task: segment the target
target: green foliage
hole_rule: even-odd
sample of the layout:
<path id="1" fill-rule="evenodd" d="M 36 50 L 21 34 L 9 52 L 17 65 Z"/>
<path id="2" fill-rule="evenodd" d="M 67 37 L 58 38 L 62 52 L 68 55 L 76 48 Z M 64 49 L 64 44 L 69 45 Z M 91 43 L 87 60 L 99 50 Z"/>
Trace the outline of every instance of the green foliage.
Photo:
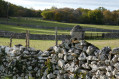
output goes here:
<path id="1" fill-rule="evenodd" d="M 84 79 L 85 79 L 86 75 L 86 73 L 83 73 L 79 72 L 81 73 L 76 73 L 74 74 L 74 78 L 78 79 L 76 78 L 81 77 Z"/>
<path id="2" fill-rule="evenodd" d="M 27 17 L 41 17 L 41 10 L 36 11 L 38 10 L 28 9 L 21 6 L 17 6 L 13 4 L 7 2 L 3 0 L 0 0 L 0 17 L 7 17 L 7 15 L 10 16 L 15 16 L 24 17 L 22 16 Z M 7 13 L 8 11 L 8 15 Z"/>
<path id="3" fill-rule="evenodd" d="M 46 67 L 48 68 L 47 72 L 49 75 L 49 73 L 53 72 L 52 62 L 51 64 L 50 59 L 46 59 L 48 60 L 45 62 Z"/>
<path id="4" fill-rule="evenodd" d="M 90 18 L 90 23 L 98 24 L 102 24 L 103 22 L 103 15 L 101 11 L 99 10 L 92 10 L 94 11 L 89 11 L 88 14 L 89 20 Z"/>
<path id="5" fill-rule="evenodd" d="M 41 15 L 42 15 L 44 19 L 53 20 L 54 16 L 54 12 L 51 10 L 52 11 L 46 10 L 42 12 Z"/>
<path id="6" fill-rule="evenodd" d="M 44 72 L 45 71 L 46 67 L 44 66 L 41 68 L 41 71 L 40 71 L 40 77 L 42 77 Z M 41 78 L 40 79 L 41 79 Z"/>

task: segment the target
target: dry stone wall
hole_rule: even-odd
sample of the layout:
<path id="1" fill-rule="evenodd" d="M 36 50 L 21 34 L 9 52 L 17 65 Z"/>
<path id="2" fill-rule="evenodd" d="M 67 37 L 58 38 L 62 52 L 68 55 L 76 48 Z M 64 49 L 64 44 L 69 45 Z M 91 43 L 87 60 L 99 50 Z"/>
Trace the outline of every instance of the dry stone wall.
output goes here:
<path id="1" fill-rule="evenodd" d="M 84 40 L 79 41 L 77 40 L 66 40 L 61 44 L 57 46 L 50 47 L 50 48 L 43 52 L 39 50 L 36 50 L 32 48 L 26 48 L 21 45 L 17 45 L 13 47 L 0 46 L 0 76 L 13 76 L 13 79 L 20 79 L 23 77 L 26 79 L 28 79 L 28 76 L 33 77 L 34 77 L 37 79 L 40 77 L 42 79 L 85 79 L 110 79 L 114 78 L 115 79 L 119 79 L 119 48 L 116 48 L 112 49 L 109 47 L 105 47 L 102 49 L 101 50 L 99 49 L 95 46 L 89 43 Z"/>
<path id="2" fill-rule="evenodd" d="M 0 37 L 3 37 L 10 38 L 12 34 L 13 39 L 14 38 L 21 39 L 25 39 L 26 37 L 26 33 L 17 33 L 6 31 L 0 31 Z M 35 40 L 55 40 L 55 35 L 48 35 L 34 34 L 30 34 L 30 39 Z M 58 40 L 62 40 L 69 39 L 72 37 L 69 35 L 57 35 Z"/>

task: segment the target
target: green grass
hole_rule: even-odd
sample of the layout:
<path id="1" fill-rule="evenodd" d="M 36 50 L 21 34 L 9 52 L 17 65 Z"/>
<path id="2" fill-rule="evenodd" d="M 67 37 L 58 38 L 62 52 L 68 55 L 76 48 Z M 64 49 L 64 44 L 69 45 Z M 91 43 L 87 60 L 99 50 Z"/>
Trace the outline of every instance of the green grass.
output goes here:
<path id="1" fill-rule="evenodd" d="M 26 33 L 26 30 L 29 30 L 31 34 L 45 34 L 45 35 L 55 35 L 55 29 L 53 30 L 52 29 L 40 29 L 40 28 L 31 28 L 31 27 L 15 26 L 15 25 L 5 25 L 5 24 L 0 24 L 0 30 L 4 30 L 4 31 L 11 31 L 11 32 L 15 32 L 15 33 Z M 86 36 L 90 36 L 91 34 L 90 33 L 93 33 L 92 36 L 97 36 L 97 33 L 98 33 L 98 36 L 101 36 L 102 35 L 102 33 L 104 33 L 104 32 L 89 32 L 89 31 L 86 31 Z M 69 35 L 70 34 L 70 31 L 66 31 L 66 30 L 58 30 L 58 33 L 60 35 L 64 34 L 64 35 Z M 105 32 L 105 33 L 107 33 Z"/>
<path id="2" fill-rule="evenodd" d="M 36 49 L 45 50 L 52 46 L 55 46 L 55 41 L 53 40 L 30 40 L 30 47 L 32 47 Z M 112 48 L 119 47 L 119 39 L 115 39 L 111 40 L 112 39 L 108 40 L 86 40 L 89 42 L 93 44 L 99 48 L 101 49 L 106 46 L 110 46 Z M 25 47 L 25 39 L 13 39 L 13 45 L 20 44 L 24 45 Z M 9 39 L 7 38 L 0 38 L 0 45 L 10 46 L 9 45 Z M 61 42 L 62 41 L 59 41 L 59 45 Z"/>
<path id="3" fill-rule="evenodd" d="M 0 24 L 0 30 L 9 31 L 19 33 L 25 33 L 27 29 L 28 30 L 29 30 L 31 34 L 44 34 L 49 35 L 47 34 L 54 35 L 55 33 L 55 28 L 54 30 L 48 29 L 44 29 L 32 28 L 28 27 L 18 26 L 8 25 Z M 58 30 L 58 34 L 69 34 L 69 31 Z"/>
<path id="4" fill-rule="evenodd" d="M 54 29 L 43 29 L 32 27 L 24 26 L 20 26 L 10 25 L 0 24 L 0 30 L 9 31 L 15 32 L 18 33 L 25 33 L 27 29 L 28 30 L 29 30 L 31 34 L 41 34 L 50 35 L 54 35 L 55 33 L 55 29 L 56 26 L 61 27 L 72 27 L 76 25 L 81 25 L 83 27 L 88 27 L 97 28 L 108 29 L 112 29 L 119 30 L 119 26 L 115 26 L 101 25 L 96 25 L 84 24 L 70 23 L 64 23 L 55 21 L 51 21 L 43 20 L 39 18 L 25 18 L 11 17 L 8 22 L 13 23 L 23 24 L 36 25 L 44 26 L 45 28 L 45 26 L 52 27 L 50 26 L 54 27 Z M 60 35 L 64 34 L 68 34 L 69 36 L 70 32 L 71 31 L 63 30 L 58 30 L 58 34 Z M 93 36 L 95 36 L 98 34 L 96 33 L 100 33 L 97 35 L 101 36 L 103 34 L 101 33 L 106 33 L 108 32 L 96 32 L 86 31 L 86 33 L 93 33 L 92 37 Z M 4 18 L 0 19 L 0 22 L 6 22 L 6 20 L 7 19 Z M 90 36 L 90 34 L 86 34 L 86 36 Z"/>
<path id="5" fill-rule="evenodd" d="M 30 47 L 32 47 L 36 49 L 46 50 L 47 49 L 52 46 L 55 46 L 55 41 L 53 40 L 30 40 Z M 25 39 L 13 39 L 12 46 L 19 44 L 23 44 L 21 45 L 25 46 Z M 9 45 L 9 38 L 0 38 L 0 45 L 10 46 Z M 61 43 L 61 41 L 58 42 Z"/>
<path id="6" fill-rule="evenodd" d="M 58 26 L 56 27 L 72 27 L 76 25 L 81 25 L 83 27 L 94 28 L 107 29 L 115 30 L 119 30 L 119 26 L 109 25 L 99 25 L 89 24 L 85 24 L 71 23 L 64 23 L 55 21 L 51 21 L 43 20 L 39 18 L 25 18 L 11 17 L 13 18 L 9 19 L 9 22 L 12 23 L 25 24 L 29 24 L 36 25 L 45 26 L 43 27 L 47 26 L 52 27 L 50 26 L 54 27 Z M 1 22 L 5 22 L 7 20 L 5 19 L 0 19 Z"/>
<path id="7" fill-rule="evenodd" d="M 86 40 L 89 42 L 101 49 L 104 47 L 108 46 L 112 48 L 119 47 L 119 39 L 108 39 L 106 40 Z"/>

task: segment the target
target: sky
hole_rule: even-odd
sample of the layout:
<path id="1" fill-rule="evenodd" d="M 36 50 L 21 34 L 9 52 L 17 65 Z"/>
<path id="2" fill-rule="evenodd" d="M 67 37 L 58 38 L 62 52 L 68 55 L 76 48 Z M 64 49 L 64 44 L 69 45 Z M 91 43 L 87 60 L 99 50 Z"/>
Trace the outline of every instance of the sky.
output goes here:
<path id="1" fill-rule="evenodd" d="M 38 9 L 42 10 L 52 8 L 50 7 L 54 6 L 58 8 L 62 8 L 67 7 L 77 9 L 75 8 L 79 8 L 82 7 L 80 8 L 93 9 L 91 10 L 98 8 L 99 7 L 103 7 L 109 10 L 113 11 L 114 10 L 118 10 L 119 8 L 119 0 L 4 0 L 10 2 L 14 4 L 22 6 L 28 8 L 32 8 L 36 10 L 40 10 Z"/>

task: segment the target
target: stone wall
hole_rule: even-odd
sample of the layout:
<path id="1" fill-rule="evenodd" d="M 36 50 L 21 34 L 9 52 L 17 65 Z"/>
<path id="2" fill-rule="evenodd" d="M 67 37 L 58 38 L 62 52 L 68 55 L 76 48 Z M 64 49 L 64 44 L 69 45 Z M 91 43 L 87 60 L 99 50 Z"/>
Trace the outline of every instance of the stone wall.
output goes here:
<path id="1" fill-rule="evenodd" d="M 116 48 L 112 49 L 109 47 L 105 47 L 102 49 L 101 50 L 95 46 L 89 43 L 84 40 L 79 41 L 77 40 L 65 40 L 62 44 L 48 48 L 47 50 L 43 52 L 39 50 L 36 50 L 32 48 L 26 48 L 21 45 L 17 45 L 13 47 L 0 46 L 0 76 L 13 76 L 13 79 L 17 79 L 16 78 L 20 79 L 23 77 L 25 77 L 25 79 L 28 79 L 28 76 L 32 77 L 36 77 L 34 78 L 37 79 L 40 77 L 42 79 L 83 79 L 81 78 L 88 79 L 119 79 L 119 48 Z"/>
<path id="2" fill-rule="evenodd" d="M 26 38 L 26 34 L 24 33 L 17 33 L 6 31 L 0 31 L 0 37 L 5 37 L 10 38 L 12 33 L 13 37 L 12 35 L 13 38 L 21 39 L 25 39 Z M 34 34 L 30 34 L 30 39 L 37 40 L 55 40 L 55 35 L 46 35 Z M 58 40 L 62 40 L 69 39 L 72 37 L 69 35 L 59 35 L 57 36 Z"/>
<path id="3" fill-rule="evenodd" d="M 103 34 L 104 36 L 104 38 L 119 38 L 119 33 L 107 33 Z"/>
<path id="4" fill-rule="evenodd" d="M 5 37 L 10 38 L 11 34 L 13 35 L 13 38 L 21 39 L 25 39 L 26 35 L 25 33 L 17 33 L 6 31 L 0 31 L 0 37 Z M 37 40 L 55 40 L 55 35 L 46 35 L 34 34 L 30 34 L 30 39 Z M 85 36 L 86 39 L 90 39 L 88 38 L 92 39 L 90 38 L 94 39 L 99 37 L 100 38 L 119 38 L 119 33 L 105 33 L 101 36 L 94 36 L 88 35 L 90 36 Z M 59 35 L 57 36 L 58 40 L 62 40 L 69 39 L 72 37 L 69 35 Z"/>

